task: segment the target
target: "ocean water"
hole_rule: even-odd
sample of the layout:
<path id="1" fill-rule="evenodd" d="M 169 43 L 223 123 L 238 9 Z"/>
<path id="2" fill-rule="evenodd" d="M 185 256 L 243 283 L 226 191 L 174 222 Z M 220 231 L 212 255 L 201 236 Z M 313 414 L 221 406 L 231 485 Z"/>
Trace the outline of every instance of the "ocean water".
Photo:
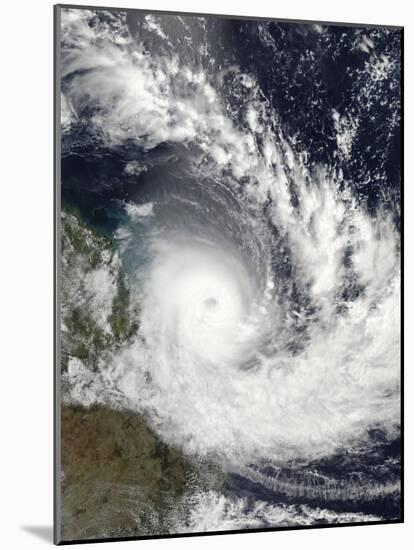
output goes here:
<path id="1" fill-rule="evenodd" d="M 128 283 L 128 310 L 137 325 L 134 333 L 91 363 L 71 355 L 64 373 L 64 401 L 73 407 L 98 405 L 142 416 L 159 439 L 191 461 L 210 463 L 225 476 L 220 488 L 195 481 L 169 512 L 169 532 L 208 531 L 399 519 L 400 515 L 400 122 L 401 31 L 393 29 L 149 14 L 62 9 L 62 199 L 65 210 L 75 210 L 87 227 L 109 239 L 117 261 L 91 271 L 81 290 L 96 322 L 107 335 L 117 270 L 122 268 Z"/>

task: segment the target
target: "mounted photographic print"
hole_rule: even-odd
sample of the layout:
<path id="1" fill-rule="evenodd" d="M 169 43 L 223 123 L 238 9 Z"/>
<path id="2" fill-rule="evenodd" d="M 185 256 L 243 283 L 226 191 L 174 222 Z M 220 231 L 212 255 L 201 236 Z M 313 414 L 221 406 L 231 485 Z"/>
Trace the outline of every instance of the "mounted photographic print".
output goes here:
<path id="1" fill-rule="evenodd" d="M 55 487 L 55 543 L 62 543 L 401 522 L 402 362 L 401 356 L 402 28 L 361 24 L 311 22 L 59 5 L 55 9 L 56 290 Z"/>

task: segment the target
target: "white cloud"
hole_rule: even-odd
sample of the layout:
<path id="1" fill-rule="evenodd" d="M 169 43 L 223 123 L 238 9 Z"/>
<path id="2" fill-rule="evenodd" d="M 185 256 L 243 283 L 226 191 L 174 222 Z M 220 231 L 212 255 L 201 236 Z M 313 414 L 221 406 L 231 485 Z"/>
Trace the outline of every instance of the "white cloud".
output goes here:
<path id="1" fill-rule="evenodd" d="M 66 97 L 79 117 L 84 100 L 97 107 L 90 121 L 112 146 L 131 138 L 148 150 L 165 141 L 195 143 L 210 161 L 205 173 L 219 180 L 223 172 L 230 173 L 241 208 L 270 250 L 268 223 L 283 238 L 293 269 L 291 276 L 313 313 L 293 311 L 288 283 L 261 288 L 257 280 L 268 280 L 267 273 L 251 279 L 243 272 L 238 247 L 222 247 L 214 253 L 192 235 L 154 238 L 153 258 L 135 291 L 142 307 L 140 336 L 101 366 L 109 397 L 116 391 L 116 404 L 145 413 L 161 437 L 183 447 L 188 453 L 212 454 L 227 465 L 270 457 L 280 462 L 326 456 L 345 445 L 364 438 L 370 426 L 380 427 L 390 436 L 395 435 L 399 420 L 399 270 L 398 235 L 390 219 L 379 210 L 374 218 L 355 200 L 346 181 L 326 167 L 307 167 L 304 154 L 299 156 L 264 99 L 260 101 L 256 82 L 247 75 L 233 74 L 245 83 L 247 125 L 241 129 L 225 110 L 219 91 L 202 71 L 181 64 L 177 56 L 148 56 L 141 45 L 121 32 L 122 25 L 89 27 L 90 11 L 81 16 L 64 18 L 64 74 L 73 77 L 65 86 Z M 147 215 L 157 223 L 157 210 L 151 204 L 126 206 L 130 221 L 117 234 L 125 239 L 122 250 L 127 250 L 134 222 Z M 355 122 L 334 113 L 338 150 L 345 157 L 351 153 Z M 296 319 L 306 323 L 308 338 L 294 355 L 286 346 Z M 360 289 L 343 305 L 337 297 L 353 283 Z M 241 355 L 255 364 L 254 369 L 240 369 Z M 274 346 L 264 354 L 262 344 L 264 335 Z M 276 258 L 260 258 L 270 272 Z M 109 281 L 102 277 L 103 296 L 110 292 Z M 387 69 L 385 61 L 370 68 L 381 73 Z M 269 205 L 269 220 L 263 220 L 263 206 Z"/>
<path id="2" fill-rule="evenodd" d="M 139 205 L 131 203 L 126 203 L 125 208 L 129 217 L 134 221 L 138 220 L 141 218 L 149 217 L 154 215 L 153 209 L 155 204 L 151 202 Z"/>

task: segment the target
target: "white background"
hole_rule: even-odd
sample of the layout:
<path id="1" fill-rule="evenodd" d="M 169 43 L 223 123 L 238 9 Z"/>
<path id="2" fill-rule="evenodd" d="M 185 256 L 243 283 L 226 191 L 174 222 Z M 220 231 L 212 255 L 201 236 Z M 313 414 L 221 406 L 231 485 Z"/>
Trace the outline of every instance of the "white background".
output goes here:
<path id="1" fill-rule="evenodd" d="M 7 550 L 50 545 L 52 522 L 52 395 L 53 391 L 52 376 L 52 286 L 52 207 L 53 185 L 52 160 L 52 66 L 53 1 L 47 0 L 6 0 L 1 7 L 0 137 L 1 141 L 0 216 L 1 263 L 0 274 L 0 382 L 1 429 L 0 436 L 0 545 Z M 117 543 L 107 548 L 135 548 L 157 550 L 247 548 L 254 546 L 266 549 L 280 547 L 316 549 L 371 548 L 378 550 L 395 547 L 402 549 L 410 547 L 409 538 L 414 540 L 412 491 L 414 463 L 412 428 L 413 405 L 411 407 L 413 346 L 410 342 L 412 292 L 410 286 L 413 275 L 412 241 L 413 227 L 412 146 L 411 131 L 413 119 L 413 21 L 408 0 L 292 0 L 281 2 L 258 0 L 212 0 L 195 3 L 188 0 L 163 1 L 159 0 L 128 0 L 93 2 L 86 3 L 128 7 L 320 20 L 405 25 L 406 113 L 406 166 L 405 189 L 406 201 L 406 307 L 407 311 L 406 388 L 406 524 L 332 529 Z"/>

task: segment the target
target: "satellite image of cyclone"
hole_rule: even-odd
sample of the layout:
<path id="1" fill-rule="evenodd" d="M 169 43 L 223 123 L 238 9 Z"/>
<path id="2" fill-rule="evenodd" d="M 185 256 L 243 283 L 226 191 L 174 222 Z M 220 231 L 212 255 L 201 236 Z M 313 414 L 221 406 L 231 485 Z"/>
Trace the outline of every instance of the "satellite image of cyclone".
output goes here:
<path id="1" fill-rule="evenodd" d="M 58 8 L 58 83 L 61 184 L 60 239 L 60 430 L 59 499 L 61 540 L 67 541 L 397 521 L 401 521 L 401 353 L 400 349 L 401 205 L 401 28 L 297 22 L 63 7 Z"/>

